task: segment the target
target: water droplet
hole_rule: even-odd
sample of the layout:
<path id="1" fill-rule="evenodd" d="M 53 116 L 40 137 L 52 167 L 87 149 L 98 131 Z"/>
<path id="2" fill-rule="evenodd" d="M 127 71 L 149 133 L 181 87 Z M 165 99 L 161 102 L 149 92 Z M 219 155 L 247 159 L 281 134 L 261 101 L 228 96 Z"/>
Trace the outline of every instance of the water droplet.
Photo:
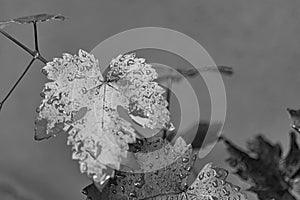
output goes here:
<path id="1" fill-rule="evenodd" d="M 141 178 L 139 178 L 137 182 L 134 183 L 134 186 L 138 188 L 142 188 L 145 183 L 143 179 Z"/>
<path id="2" fill-rule="evenodd" d="M 81 192 L 82 194 L 87 195 L 89 193 L 85 190 L 87 189 L 83 189 Z"/>
<path id="3" fill-rule="evenodd" d="M 208 176 L 206 177 L 208 177 L 212 176 L 211 175 L 210 171 L 209 173 L 208 171 L 206 175 Z"/>
<path id="4" fill-rule="evenodd" d="M 194 190 L 194 188 L 195 187 L 191 186 L 187 189 L 192 190 Z"/>
<path id="5" fill-rule="evenodd" d="M 191 172 L 192 168 L 192 166 L 186 166 L 185 169 L 186 171 Z"/>
<path id="6" fill-rule="evenodd" d="M 99 182 L 97 181 L 98 177 L 97 175 L 93 175 L 93 177 L 92 177 L 95 182 Z"/>
<path id="7" fill-rule="evenodd" d="M 212 182 L 213 187 L 217 188 L 218 186 L 218 181 L 216 180 Z"/>
<path id="8" fill-rule="evenodd" d="M 241 188 L 239 186 L 233 185 L 233 189 L 238 192 L 239 192 Z"/>
<path id="9" fill-rule="evenodd" d="M 203 171 L 201 174 L 200 172 L 199 179 L 199 180 L 203 180 L 204 176 L 204 175 Z"/>
<path id="10" fill-rule="evenodd" d="M 122 193 L 126 192 L 125 191 L 125 190 L 124 186 L 121 186 L 120 188 Z"/>
<path id="11" fill-rule="evenodd" d="M 182 160 L 183 163 L 185 163 L 189 162 L 189 158 L 184 157 Z"/>
<path id="12" fill-rule="evenodd" d="M 44 74 L 46 77 L 48 74 L 47 70 L 43 69 L 41 70 L 42 74 Z"/>
<path id="13" fill-rule="evenodd" d="M 153 168 L 153 164 L 151 163 L 149 163 L 149 167 L 152 169 Z"/>
<path id="14" fill-rule="evenodd" d="M 67 78 L 69 82 L 71 82 L 75 79 L 73 77 L 69 75 Z"/>
<path id="15" fill-rule="evenodd" d="M 168 155 L 170 150 L 169 146 L 165 146 L 164 151 L 165 155 Z"/>
<path id="16" fill-rule="evenodd" d="M 192 158 L 193 161 L 195 161 L 197 157 L 195 153 Z"/>
<path id="17" fill-rule="evenodd" d="M 158 159 L 160 158 L 159 152 L 157 152 L 155 158 Z"/>
<path id="18" fill-rule="evenodd" d="M 172 131 L 175 130 L 175 126 L 171 123 L 169 125 L 168 131 Z"/>
<path id="19" fill-rule="evenodd" d="M 109 107 L 108 106 L 104 106 L 104 109 L 107 113 L 109 111 Z"/>
<path id="20" fill-rule="evenodd" d="M 86 172 L 87 170 L 87 164 L 83 162 L 81 163 L 80 164 L 80 168 L 81 172 Z"/>
<path id="21" fill-rule="evenodd" d="M 127 64 L 128 66 L 134 64 L 134 60 L 133 59 L 129 59 L 127 62 Z"/>
<path id="22" fill-rule="evenodd" d="M 134 192 L 130 192 L 129 196 L 134 198 L 137 197 L 136 192 L 132 191 Z"/>
<path id="23" fill-rule="evenodd" d="M 179 175 L 180 179 L 183 179 L 187 176 L 185 174 L 181 173 Z"/>
<path id="24" fill-rule="evenodd" d="M 81 90 L 82 93 L 85 94 L 87 93 L 87 90 L 84 86 Z"/>
<path id="25" fill-rule="evenodd" d="M 229 196 L 230 195 L 230 191 L 229 191 L 225 188 L 223 188 L 222 191 L 225 196 Z"/>

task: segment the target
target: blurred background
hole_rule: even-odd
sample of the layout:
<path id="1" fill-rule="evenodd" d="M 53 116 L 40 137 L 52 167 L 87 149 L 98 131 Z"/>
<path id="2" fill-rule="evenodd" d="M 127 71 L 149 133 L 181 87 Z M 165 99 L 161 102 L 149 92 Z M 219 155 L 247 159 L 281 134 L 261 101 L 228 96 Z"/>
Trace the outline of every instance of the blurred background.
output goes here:
<path id="1" fill-rule="evenodd" d="M 165 27 L 179 31 L 198 41 L 208 52 L 214 60 L 216 64 L 234 66 L 235 75 L 223 78 L 227 94 L 227 116 L 223 134 L 241 146 L 245 146 L 246 140 L 261 132 L 273 142 L 281 142 L 286 154 L 288 145 L 288 134 L 290 122 L 285 107 L 300 108 L 299 94 L 300 74 L 299 66 L 300 60 L 300 1 L 288 0 L 229 0 L 225 1 L 179 0 L 94 0 L 87 1 L 71 0 L 66 1 L 52 0 L 0 0 L 0 21 L 18 17 L 41 13 L 60 14 L 68 16 L 69 20 L 61 22 L 57 21 L 39 24 L 40 51 L 49 60 L 55 57 L 60 57 L 63 52 L 74 54 L 80 49 L 91 51 L 97 44 L 110 36 L 132 28 L 151 26 Z M 46 80 L 45 76 L 40 73 L 43 64 L 37 61 L 4 106 L 0 114 L 0 195 L 14 193 L 18 199 L 61 200 L 80 200 L 85 198 L 79 191 L 90 182 L 84 174 L 80 174 L 77 161 L 71 161 L 71 149 L 66 144 L 66 136 L 62 135 L 50 140 L 39 142 L 33 141 L 35 110 L 41 99 L 39 94 Z M 0 35 L 0 96 L 2 99 L 31 59 L 28 54 Z M 212 162 L 216 165 L 230 169 L 224 161 L 227 155 L 223 144 L 218 144 L 206 158 L 198 162 L 196 167 L 200 169 L 205 162 Z M 4 29 L 33 48 L 32 25 L 10 25 Z M 229 180 L 245 189 L 248 185 L 243 183 L 236 177 L 231 175 Z M 255 194 L 247 193 L 249 200 L 256 200 Z M 160 55 L 159 61 L 152 57 L 152 61 L 163 62 L 165 57 Z M 207 118 L 205 109 L 203 110 L 203 119 Z M 205 93 L 203 102 L 210 98 Z M 184 126 L 188 127 L 194 123 L 192 116 L 191 123 Z"/>

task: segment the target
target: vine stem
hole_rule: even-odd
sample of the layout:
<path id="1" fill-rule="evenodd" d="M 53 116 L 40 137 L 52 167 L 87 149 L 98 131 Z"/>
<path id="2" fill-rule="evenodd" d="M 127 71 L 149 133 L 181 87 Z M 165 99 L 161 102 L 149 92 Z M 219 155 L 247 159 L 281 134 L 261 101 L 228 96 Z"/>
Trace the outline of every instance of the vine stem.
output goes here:
<path id="1" fill-rule="evenodd" d="M 25 75 L 35 60 L 37 58 L 32 58 L 32 59 L 21 75 L 15 83 L 8 93 L 1 102 L 0 105 L 0 111 L 2 107 L 5 102 L 9 97 L 17 86 L 22 79 Z"/>
<path id="2" fill-rule="evenodd" d="M 13 42 L 27 52 L 33 57 L 37 57 L 36 58 L 41 61 L 45 64 L 48 62 L 45 58 L 40 55 L 39 51 L 34 51 L 30 49 L 22 43 L 16 39 L 8 33 L 4 31 L 4 30 L 0 28 L 0 33 Z"/>
<path id="3" fill-rule="evenodd" d="M 4 104 L 9 97 L 26 74 L 32 65 L 35 60 L 37 59 L 44 63 L 45 64 L 47 64 L 48 61 L 42 56 L 41 55 L 39 51 L 38 40 L 38 36 L 37 23 L 35 22 L 33 22 L 34 40 L 35 48 L 36 49 L 32 50 L 22 43 L 16 39 L 11 35 L 0 28 L 0 33 L 13 42 L 28 53 L 32 56 L 32 59 L 23 72 L 19 77 L 15 83 L 4 98 L 0 103 L 0 110 L 1 110 Z"/>

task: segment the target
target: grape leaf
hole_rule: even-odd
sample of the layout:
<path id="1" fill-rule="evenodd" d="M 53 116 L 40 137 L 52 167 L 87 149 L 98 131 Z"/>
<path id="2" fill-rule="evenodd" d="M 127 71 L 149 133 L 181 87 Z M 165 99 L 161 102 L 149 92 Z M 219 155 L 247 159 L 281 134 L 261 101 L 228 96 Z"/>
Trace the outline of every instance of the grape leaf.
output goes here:
<path id="1" fill-rule="evenodd" d="M 47 64 L 43 69 L 49 79 L 53 81 L 46 83 L 42 93 L 44 97 L 41 104 L 38 109 L 38 118 L 36 123 L 35 138 L 42 140 L 61 132 L 69 133 L 68 144 L 72 146 L 73 153 L 71 158 L 79 160 L 80 168 L 81 172 L 85 172 L 97 182 L 103 182 L 114 175 L 114 169 L 119 169 L 122 158 L 127 157 L 128 144 L 135 142 L 136 136 L 135 130 L 130 123 L 119 115 L 119 108 L 125 109 L 133 120 L 142 127 L 156 130 L 172 128 L 166 101 L 163 97 L 164 90 L 157 83 L 152 81 L 157 77 L 156 71 L 142 58 L 136 58 L 135 54 L 121 55 L 111 61 L 107 74 L 103 77 L 100 70 L 99 64 L 94 56 L 84 51 L 80 50 L 78 56 L 73 56 L 69 54 L 64 54 L 62 58 L 56 58 Z"/>
<path id="2" fill-rule="evenodd" d="M 170 146 L 169 142 L 167 145 L 168 151 L 164 151 L 165 156 L 155 157 L 153 158 L 149 156 L 153 166 L 161 163 L 154 160 L 159 160 L 162 162 L 165 157 L 170 161 L 162 168 L 152 171 L 145 172 L 148 168 L 144 167 L 144 172 L 134 172 L 135 173 L 117 171 L 115 177 L 110 179 L 109 183 L 103 189 L 100 194 L 95 191 L 97 188 L 91 185 L 85 188 L 84 190 L 88 197 L 94 200 L 103 199 L 112 200 L 116 200 L 132 198 L 145 199 L 150 199 L 162 195 L 178 194 L 185 190 L 187 186 L 187 180 L 196 159 L 196 155 L 192 153 L 191 145 L 188 145 L 179 137 L 174 146 Z M 149 146 L 144 149 L 152 150 L 149 152 L 154 152 L 156 151 L 150 147 L 153 147 L 153 141 L 160 138 L 156 136 L 150 139 L 144 137 L 142 146 Z M 158 140 L 162 143 L 163 144 L 162 140 Z M 165 149 L 166 145 L 162 147 Z M 171 160 L 174 159 L 171 164 Z"/>
<path id="3" fill-rule="evenodd" d="M 4 21 L 0 21 L 0 28 L 4 28 L 5 26 L 10 24 L 11 23 L 23 24 L 32 23 L 43 22 L 53 20 L 65 20 L 66 18 L 65 16 L 61 15 L 56 15 L 48 14 L 42 13 L 44 14 L 40 14 L 28 16 L 18 18 Z"/>
<path id="4" fill-rule="evenodd" d="M 164 146 L 164 144 L 171 145 L 166 141 L 156 136 L 150 139 L 148 138 L 143 139 L 143 142 L 137 142 L 134 149 L 138 146 L 138 152 L 148 150 L 153 153 L 159 145 L 163 150 L 167 147 L 171 149 L 164 154 L 168 155 L 166 160 L 173 157 L 177 161 L 163 168 L 154 171 L 142 173 L 134 173 L 117 171 L 115 177 L 110 179 L 109 182 L 103 190 L 99 191 L 95 184 L 92 184 L 83 189 L 83 193 L 91 200 L 123 200 L 132 199 L 155 200 L 168 200 L 172 199 L 177 200 L 208 199 L 215 199 L 217 198 L 227 200 L 236 198 L 242 200 L 247 198 L 240 192 L 238 187 L 226 182 L 225 180 L 228 174 L 226 170 L 220 168 L 214 167 L 210 164 L 206 165 L 201 171 L 193 183 L 189 188 L 187 181 L 189 177 L 196 158 L 196 154 L 192 153 L 191 145 L 187 145 L 181 137 L 178 138 L 173 146 Z M 163 161 L 164 156 L 154 158 Z M 182 155 L 178 157 L 180 151 L 186 152 Z"/>
<path id="5" fill-rule="evenodd" d="M 213 199 L 236 200 L 247 200 L 246 196 L 240 192 L 240 188 L 226 181 L 227 176 L 229 171 L 221 168 L 213 167 L 211 163 L 207 163 L 203 168 L 198 175 L 194 183 L 190 186 L 186 192 L 187 196 L 189 200 L 209 200 Z"/>
<path id="6" fill-rule="evenodd" d="M 299 167 L 299 161 L 300 157 L 295 155 L 299 155 L 295 142 L 295 133 L 291 133 L 291 142 L 292 146 L 288 155 L 284 158 L 282 158 L 282 151 L 279 144 L 272 144 L 261 135 L 256 136 L 253 140 L 248 142 L 248 153 L 247 153 L 236 146 L 234 144 L 224 137 L 221 138 L 225 143 L 230 156 L 227 160 L 230 166 L 236 169 L 235 173 L 243 180 L 248 182 L 251 186 L 248 190 L 256 193 L 259 199 L 264 200 L 280 199 L 295 200 L 295 198 L 288 190 L 293 188 L 290 182 L 292 180 L 291 173 L 292 170 L 295 174 L 296 168 L 293 164 L 297 163 L 296 166 Z"/>

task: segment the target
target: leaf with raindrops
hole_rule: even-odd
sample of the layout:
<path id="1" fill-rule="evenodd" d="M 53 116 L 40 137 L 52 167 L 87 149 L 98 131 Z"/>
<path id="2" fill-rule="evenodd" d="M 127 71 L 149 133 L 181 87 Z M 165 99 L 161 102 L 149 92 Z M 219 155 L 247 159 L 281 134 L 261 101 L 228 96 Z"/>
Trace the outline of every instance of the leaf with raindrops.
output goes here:
<path id="1" fill-rule="evenodd" d="M 18 18 L 4 21 L 0 21 L 0 28 L 3 28 L 8 25 L 12 23 L 23 24 L 33 23 L 42 22 L 53 20 L 65 20 L 66 18 L 65 16 L 61 15 L 56 15 L 48 14 L 42 13 L 44 14 L 40 14 L 28 16 Z"/>
<path id="2" fill-rule="evenodd" d="M 155 146 L 152 150 L 154 140 L 160 138 L 155 136 L 153 139 L 145 138 L 143 144 L 145 144 L 143 150 L 148 149 L 150 153 L 147 158 L 153 161 L 141 166 L 144 166 L 143 172 L 134 171 L 134 172 L 115 171 L 115 177 L 110 179 L 108 183 L 100 193 L 96 191 L 97 189 L 95 186 L 91 185 L 87 187 L 83 190 L 86 195 L 93 200 L 101 199 L 110 200 L 116 200 L 133 198 L 142 199 L 150 199 L 158 196 L 180 194 L 187 188 L 187 182 L 196 158 L 196 154 L 193 153 L 191 146 L 186 144 L 180 137 L 174 146 L 168 144 L 161 149 L 169 148 L 169 150 L 164 152 L 160 157 L 156 157 L 155 154 L 151 154 L 151 152 L 155 152 Z M 162 163 L 156 160 L 162 161 L 165 156 L 168 160 L 163 167 Z M 152 167 L 148 166 L 152 163 Z M 160 167 L 157 169 L 153 168 L 155 167 Z"/>
<path id="3" fill-rule="evenodd" d="M 240 192 L 240 188 L 226 181 L 228 174 L 227 170 L 221 168 L 213 167 L 211 163 L 204 166 L 191 186 L 187 189 L 186 193 L 187 195 L 187 199 L 192 200 L 201 200 L 205 199 L 209 200 L 211 199 L 238 200 L 247 200 L 246 196 Z"/>
<path id="4" fill-rule="evenodd" d="M 40 140 L 45 139 L 60 133 L 68 133 L 68 144 L 72 146 L 73 153 L 71 158 L 79 160 L 81 172 L 85 172 L 96 182 L 102 183 L 106 180 L 114 175 L 114 169 L 119 169 L 122 159 L 126 158 L 128 150 L 128 144 L 135 142 L 136 138 L 136 132 L 131 123 L 120 116 L 119 112 L 121 108 L 126 110 L 132 121 L 133 121 L 141 127 L 154 130 L 169 129 L 174 127 L 171 123 L 166 101 L 163 96 L 164 89 L 153 81 L 158 75 L 151 65 L 147 64 L 143 58 L 136 58 L 134 54 L 121 55 L 111 61 L 109 68 L 104 77 L 101 73 L 99 64 L 96 58 L 92 55 L 84 51 L 80 50 L 78 55 L 73 56 L 69 54 L 64 54 L 62 58 L 55 58 L 52 62 L 48 62 L 43 71 L 51 81 L 45 84 L 42 94 L 43 99 L 41 104 L 38 108 L 38 118 L 36 122 L 35 138 Z"/>
<path id="5" fill-rule="evenodd" d="M 136 171 L 132 172 L 126 172 L 116 171 L 115 177 L 110 179 L 106 185 L 101 191 L 93 183 L 82 190 L 89 200 L 125 200 L 130 199 L 153 200 L 188 200 L 197 199 L 201 200 L 218 199 L 245 200 L 246 196 L 240 192 L 238 187 L 226 182 L 226 178 L 228 174 L 226 170 L 212 166 L 211 164 L 207 164 L 201 171 L 193 184 L 189 186 L 188 181 L 197 156 L 192 150 L 191 145 L 187 145 L 181 137 L 177 138 L 176 143 L 172 145 L 158 136 L 155 136 L 151 138 L 144 138 L 130 148 L 136 152 L 150 152 L 148 158 L 153 164 L 151 169 L 148 164 L 144 166 L 144 170 L 151 170 L 154 166 L 161 167 L 161 163 L 154 160 L 166 160 L 164 167 L 158 169 L 153 171 L 144 171 L 144 173 L 140 173 Z M 156 152 L 159 148 L 163 149 L 160 156 L 156 158 L 155 153 L 151 155 L 151 152 Z M 173 159 L 177 159 L 172 163 L 168 163 L 168 161 Z M 170 150 L 164 152 L 165 148 Z M 161 156 L 165 153 L 165 157 Z"/>
<path id="6" fill-rule="evenodd" d="M 226 160 L 230 166 L 236 169 L 235 174 L 239 176 L 243 180 L 249 183 L 252 186 L 247 190 L 257 194 L 257 195 L 260 200 L 282 199 L 287 200 L 297 200 L 290 191 L 298 186 L 294 184 L 300 176 L 300 152 L 295 132 L 290 132 L 290 149 L 286 157 L 282 157 L 282 150 L 280 145 L 271 143 L 261 135 L 256 136 L 254 139 L 248 142 L 248 151 L 246 152 L 241 149 L 224 137 L 220 138 L 226 144 L 230 157 Z"/>

